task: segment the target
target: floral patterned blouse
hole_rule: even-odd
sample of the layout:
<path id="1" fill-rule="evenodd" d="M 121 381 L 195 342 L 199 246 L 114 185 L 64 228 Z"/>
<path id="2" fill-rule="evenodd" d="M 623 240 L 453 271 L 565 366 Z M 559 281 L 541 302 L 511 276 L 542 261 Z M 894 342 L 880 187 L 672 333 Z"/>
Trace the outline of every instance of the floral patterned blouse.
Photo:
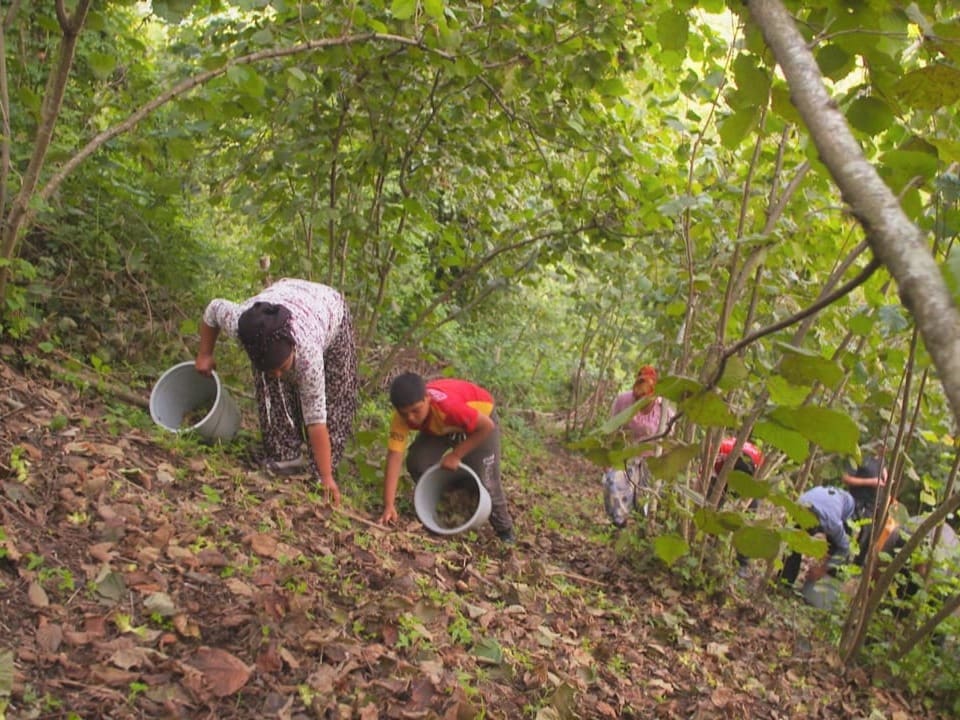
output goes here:
<path id="1" fill-rule="evenodd" d="M 202 320 L 211 327 L 218 328 L 232 338 L 237 338 L 239 316 L 257 301 L 279 304 L 289 309 L 292 315 L 292 328 L 296 350 L 292 372 L 294 381 L 298 387 L 304 424 L 327 423 L 326 393 L 324 370 L 324 353 L 340 331 L 346 314 L 345 300 L 337 290 L 325 285 L 297 279 L 281 279 L 241 304 L 218 298 L 211 301 L 205 309 Z"/>

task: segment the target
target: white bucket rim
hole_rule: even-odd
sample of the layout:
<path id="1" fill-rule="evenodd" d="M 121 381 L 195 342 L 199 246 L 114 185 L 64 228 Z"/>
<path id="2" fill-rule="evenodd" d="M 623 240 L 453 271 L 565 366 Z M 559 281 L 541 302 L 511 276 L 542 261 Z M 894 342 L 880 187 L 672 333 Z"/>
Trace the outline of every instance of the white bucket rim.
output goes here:
<path id="1" fill-rule="evenodd" d="M 422 473 L 415 489 L 414 505 L 419 519 L 430 531 L 438 535 L 449 536 L 459 534 L 474 528 L 478 524 L 480 516 L 485 514 L 484 521 L 489 517 L 491 500 L 488 491 L 473 468 L 462 461 L 457 469 L 452 471 L 442 467 L 442 463 L 438 462 L 429 467 Z M 420 504 L 417 499 L 421 496 L 421 488 L 426 487 L 422 481 L 431 474 L 438 471 L 442 471 L 451 474 L 464 473 L 475 481 L 479 494 L 480 499 L 472 516 L 465 522 L 458 526 L 446 528 L 420 515 Z M 483 497 L 487 498 L 485 503 Z"/>
<path id="2" fill-rule="evenodd" d="M 198 430 L 214 413 L 222 399 L 223 387 L 218 374 L 213 369 L 210 376 L 202 376 L 213 380 L 216 391 L 209 411 L 202 419 L 190 426 L 171 427 L 158 416 L 155 407 L 154 398 L 164 382 L 172 375 L 181 373 L 188 366 L 193 372 L 197 372 L 193 361 L 185 361 L 169 367 L 160 377 L 154 385 L 151 394 L 149 406 L 154 423 L 171 432 L 180 433 Z"/>

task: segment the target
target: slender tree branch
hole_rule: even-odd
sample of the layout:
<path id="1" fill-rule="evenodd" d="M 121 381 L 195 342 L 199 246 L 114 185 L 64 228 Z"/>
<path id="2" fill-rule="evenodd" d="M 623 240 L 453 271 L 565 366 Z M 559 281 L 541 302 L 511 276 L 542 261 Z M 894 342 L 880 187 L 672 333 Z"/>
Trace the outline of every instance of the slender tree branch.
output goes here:
<path id="1" fill-rule="evenodd" d="M 747 0 L 747 6 L 786 77 L 794 104 L 808 129 L 822 160 L 837 184 L 843 197 L 863 227 L 874 254 L 889 270 L 896 282 L 903 304 L 914 316 L 926 347 L 938 372 L 955 419 L 960 421 L 960 316 L 942 275 L 920 231 L 903 212 L 895 197 L 866 158 L 847 124 L 845 117 L 826 89 L 818 65 L 781 0 Z"/>

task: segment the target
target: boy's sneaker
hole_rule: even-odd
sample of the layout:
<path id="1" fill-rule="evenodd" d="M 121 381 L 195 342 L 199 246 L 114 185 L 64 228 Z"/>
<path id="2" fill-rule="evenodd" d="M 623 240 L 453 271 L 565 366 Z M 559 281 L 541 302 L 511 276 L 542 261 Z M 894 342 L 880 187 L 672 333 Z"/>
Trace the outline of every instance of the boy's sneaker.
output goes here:
<path id="1" fill-rule="evenodd" d="M 302 455 L 286 460 L 265 460 L 264 465 L 265 469 L 271 474 L 282 477 L 289 476 L 296 474 L 303 470 L 307 464 L 306 458 Z"/>
<path id="2" fill-rule="evenodd" d="M 511 545 L 515 544 L 516 540 L 515 534 L 512 529 L 508 529 L 510 530 L 498 531 L 497 535 L 500 541 L 507 545 Z"/>

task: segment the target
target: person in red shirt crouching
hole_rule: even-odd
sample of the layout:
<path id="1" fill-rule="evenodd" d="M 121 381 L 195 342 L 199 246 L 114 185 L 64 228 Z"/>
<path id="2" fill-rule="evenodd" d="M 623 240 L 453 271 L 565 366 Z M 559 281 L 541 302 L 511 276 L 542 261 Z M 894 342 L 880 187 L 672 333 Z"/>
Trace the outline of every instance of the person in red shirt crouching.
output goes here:
<path id="1" fill-rule="evenodd" d="M 754 477 L 764 460 L 763 452 L 750 441 L 744 441 L 739 455 L 732 470 L 739 471 Z M 736 444 L 736 438 L 728 436 L 722 439 L 714 464 L 706 500 L 712 496 L 719 473 L 728 456 Z M 738 574 L 743 577 L 748 576 L 748 559 L 737 552 Z M 718 501 L 718 507 L 722 506 L 728 493 L 725 485 Z M 755 510 L 760 502 L 754 497 L 748 506 L 750 510 Z"/>
<path id="2" fill-rule="evenodd" d="M 419 374 L 407 372 L 394 379 L 390 387 L 390 400 L 396 411 L 391 422 L 384 479 L 384 510 L 380 518 L 380 523 L 394 523 L 399 517 L 394 503 L 405 450 L 407 469 L 415 483 L 427 469 L 438 462 L 448 470 L 456 470 L 462 461 L 472 469 L 490 494 L 491 502 L 490 523 L 502 542 L 509 544 L 515 543 L 513 523 L 502 486 L 500 468 L 500 431 L 491 394 L 482 387 L 462 379 L 444 378 L 426 381 Z M 407 440 L 410 430 L 417 431 L 417 436 L 407 449 Z"/>

